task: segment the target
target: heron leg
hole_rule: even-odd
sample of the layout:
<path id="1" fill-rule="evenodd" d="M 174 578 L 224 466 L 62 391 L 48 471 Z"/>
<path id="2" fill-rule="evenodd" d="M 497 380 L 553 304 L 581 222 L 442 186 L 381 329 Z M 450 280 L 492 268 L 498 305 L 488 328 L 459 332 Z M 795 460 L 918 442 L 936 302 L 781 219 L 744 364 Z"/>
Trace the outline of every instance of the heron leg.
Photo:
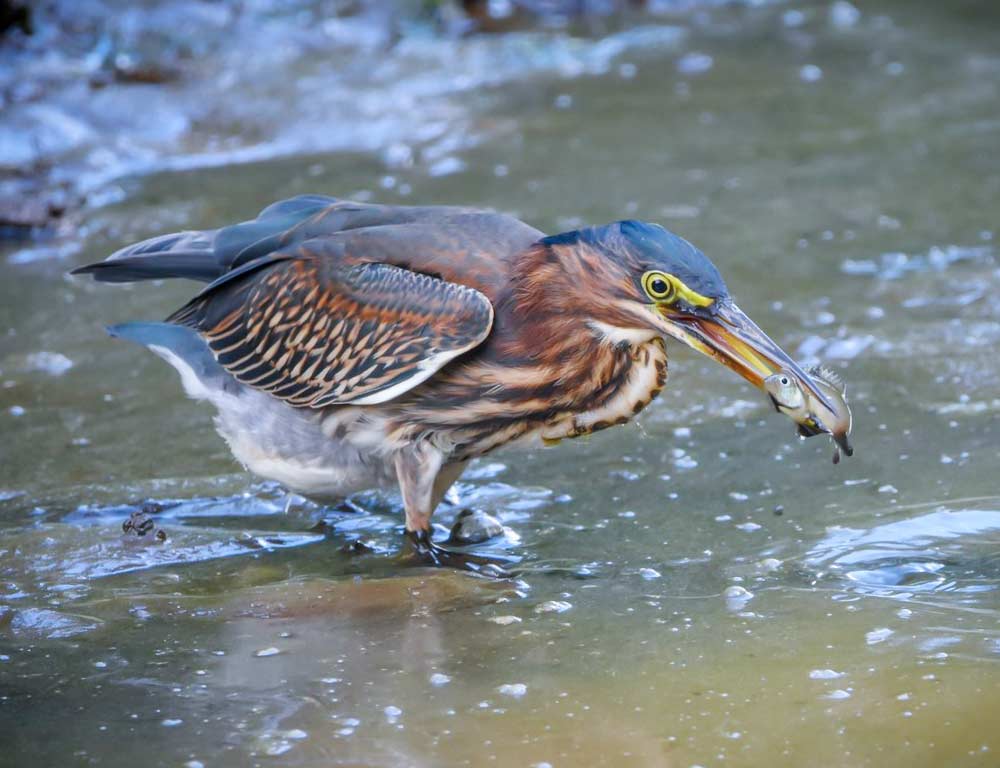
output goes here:
<path id="1" fill-rule="evenodd" d="M 420 443 L 397 454 L 395 464 L 406 515 L 406 537 L 410 545 L 410 556 L 425 564 L 465 569 L 493 576 L 504 576 L 508 575 L 500 566 L 514 561 L 510 558 L 488 556 L 446 549 L 433 542 L 431 520 L 435 508 L 465 467 L 465 463 L 446 464 L 442 452 L 427 443 Z"/>
<path id="2" fill-rule="evenodd" d="M 438 477 L 444 465 L 444 454 L 428 442 L 422 442 L 398 452 L 395 459 L 396 473 L 405 509 L 407 532 L 425 531 L 431 532 L 431 518 L 439 498 L 435 498 L 435 487 L 438 483 Z"/>

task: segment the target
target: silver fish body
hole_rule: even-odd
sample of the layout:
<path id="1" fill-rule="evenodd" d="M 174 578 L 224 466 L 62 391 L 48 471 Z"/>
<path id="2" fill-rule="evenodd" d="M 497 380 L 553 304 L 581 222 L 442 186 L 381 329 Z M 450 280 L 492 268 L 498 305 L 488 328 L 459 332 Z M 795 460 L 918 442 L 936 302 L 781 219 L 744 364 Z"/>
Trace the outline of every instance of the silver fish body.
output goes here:
<path id="1" fill-rule="evenodd" d="M 832 409 L 806 390 L 790 372 L 782 371 L 764 379 L 764 387 L 776 409 L 793 419 L 799 426 L 799 434 L 809 436 L 822 432 L 828 433 L 836 444 L 833 462 L 839 463 L 841 450 L 848 456 L 853 456 L 853 449 L 848 439 L 853 425 L 853 417 L 846 398 L 846 388 L 838 375 L 818 365 L 806 371 L 829 402 L 833 405 Z"/>

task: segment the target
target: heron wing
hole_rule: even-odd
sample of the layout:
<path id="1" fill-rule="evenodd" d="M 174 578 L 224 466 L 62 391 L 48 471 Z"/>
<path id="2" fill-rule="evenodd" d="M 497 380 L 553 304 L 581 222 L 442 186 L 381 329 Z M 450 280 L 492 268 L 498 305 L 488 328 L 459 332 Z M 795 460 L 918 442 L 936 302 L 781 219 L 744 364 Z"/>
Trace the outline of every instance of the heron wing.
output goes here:
<path id="1" fill-rule="evenodd" d="M 295 249 L 264 254 L 217 279 L 167 321 L 194 328 L 204 336 L 220 364 L 242 383 L 298 406 L 317 408 L 337 404 L 373 404 L 389 401 L 421 383 L 454 358 L 480 344 L 490 334 L 494 307 L 484 294 L 472 288 L 390 264 L 323 257 L 311 249 L 308 242 Z"/>
<path id="2" fill-rule="evenodd" d="M 363 248 L 386 256 L 368 258 L 407 267 L 410 258 L 434 260 L 443 254 L 445 270 L 451 255 L 464 254 L 474 258 L 478 252 L 493 257 L 515 252 L 543 235 L 514 217 L 471 208 L 448 206 L 397 206 L 358 202 L 317 195 L 305 195 L 271 204 L 252 220 L 214 230 L 180 232 L 154 237 L 115 252 L 105 260 L 75 268 L 75 274 L 89 274 L 101 282 L 127 282 L 178 277 L 210 282 L 278 251 L 291 249 L 305 242 L 333 238 L 354 243 L 354 251 Z M 418 263 L 414 271 L 443 272 L 441 267 L 421 268 Z"/>

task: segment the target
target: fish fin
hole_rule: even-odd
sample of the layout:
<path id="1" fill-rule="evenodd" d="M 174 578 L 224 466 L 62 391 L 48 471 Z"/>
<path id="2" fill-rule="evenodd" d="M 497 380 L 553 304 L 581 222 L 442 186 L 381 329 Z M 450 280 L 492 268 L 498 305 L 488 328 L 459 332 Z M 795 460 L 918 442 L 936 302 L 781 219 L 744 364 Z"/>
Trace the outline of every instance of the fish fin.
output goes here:
<path id="1" fill-rule="evenodd" d="M 842 395 L 846 395 L 846 387 L 841 376 L 836 372 L 821 364 L 808 367 L 805 370 L 809 375 L 820 379 L 838 389 Z"/>

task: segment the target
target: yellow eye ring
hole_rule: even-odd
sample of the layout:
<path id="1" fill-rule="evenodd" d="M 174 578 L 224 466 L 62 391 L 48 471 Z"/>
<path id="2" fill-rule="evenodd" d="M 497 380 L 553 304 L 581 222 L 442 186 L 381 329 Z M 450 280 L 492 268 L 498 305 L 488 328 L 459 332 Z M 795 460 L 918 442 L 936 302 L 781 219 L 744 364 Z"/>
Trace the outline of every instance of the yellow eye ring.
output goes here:
<path id="1" fill-rule="evenodd" d="M 672 303 L 676 299 L 677 293 L 677 288 L 676 279 L 671 276 L 659 271 L 651 271 L 644 274 L 642 280 L 643 287 L 648 296 L 655 301 L 660 302 Z"/>
<path id="2" fill-rule="evenodd" d="M 712 305 L 715 299 L 700 294 L 687 287 L 680 279 L 674 276 L 657 270 L 653 270 L 645 273 L 642 278 L 642 288 L 651 300 L 660 304 L 673 304 L 680 299 L 694 307 L 706 307 Z"/>

